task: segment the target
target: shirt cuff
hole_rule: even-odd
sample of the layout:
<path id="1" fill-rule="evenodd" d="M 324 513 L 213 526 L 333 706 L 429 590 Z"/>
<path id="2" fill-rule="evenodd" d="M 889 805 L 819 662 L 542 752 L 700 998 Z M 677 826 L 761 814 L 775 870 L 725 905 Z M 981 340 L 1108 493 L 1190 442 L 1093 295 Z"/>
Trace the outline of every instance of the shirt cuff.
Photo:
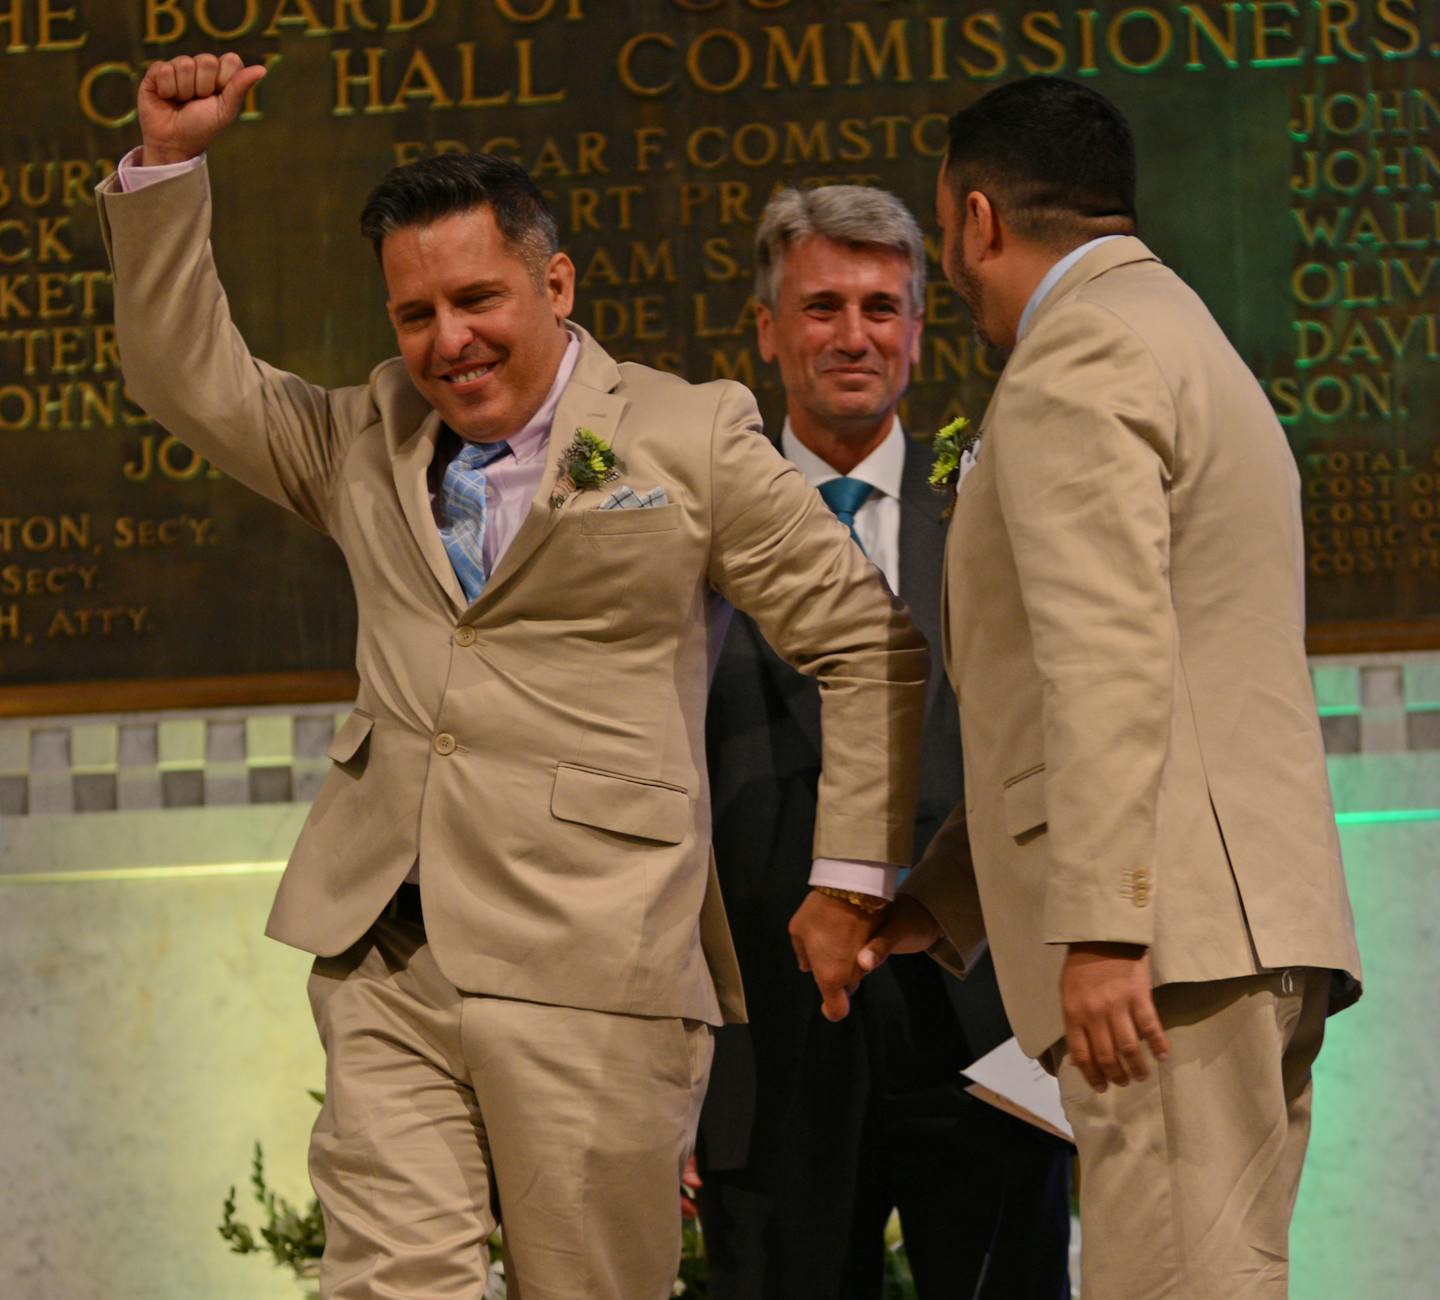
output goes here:
<path id="1" fill-rule="evenodd" d="M 182 162 L 149 166 L 142 166 L 139 161 L 144 146 L 136 146 L 120 160 L 117 169 L 121 191 L 132 192 L 153 184 L 185 174 L 202 166 L 205 160 L 204 154 Z"/>
<path id="2" fill-rule="evenodd" d="M 861 893 L 890 900 L 895 896 L 900 868 L 896 865 L 869 861 L 822 859 L 814 860 L 809 880 L 811 887 L 823 886 Z"/>

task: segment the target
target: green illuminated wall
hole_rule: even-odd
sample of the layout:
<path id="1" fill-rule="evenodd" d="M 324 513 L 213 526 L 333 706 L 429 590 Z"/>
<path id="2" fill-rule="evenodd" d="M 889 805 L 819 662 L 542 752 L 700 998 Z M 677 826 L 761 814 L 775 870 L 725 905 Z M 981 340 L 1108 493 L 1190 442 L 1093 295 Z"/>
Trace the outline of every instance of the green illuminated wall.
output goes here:
<path id="1" fill-rule="evenodd" d="M 1332 1020 L 1315 1074 L 1315 1127 L 1292 1234 L 1293 1300 L 1430 1300 L 1440 1289 L 1440 1236 L 1434 1227 L 1440 1199 L 1440 1055 L 1433 1030 L 1440 977 L 1440 820 L 1375 820 L 1342 828 L 1342 840 L 1366 977 L 1366 994 L 1355 1008 Z M 1425 764 L 1432 793 L 1440 794 L 1440 762 Z"/>

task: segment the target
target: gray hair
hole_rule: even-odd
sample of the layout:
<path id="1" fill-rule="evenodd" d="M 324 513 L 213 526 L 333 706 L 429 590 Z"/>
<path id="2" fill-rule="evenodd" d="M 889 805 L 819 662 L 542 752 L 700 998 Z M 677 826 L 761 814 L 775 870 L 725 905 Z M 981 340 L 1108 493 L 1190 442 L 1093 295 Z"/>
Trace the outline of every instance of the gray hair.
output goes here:
<path id="1" fill-rule="evenodd" d="M 910 306 L 917 315 L 923 312 L 926 277 L 926 255 L 922 233 L 913 216 L 897 196 L 879 189 L 854 185 L 836 185 L 803 190 L 788 187 L 777 192 L 765 206 L 756 234 L 755 294 L 758 301 L 773 310 L 778 298 L 784 253 L 790 245 L 817 236 L 853 248 L 876 247 L 890 249 L 905 256 L 910 263 Z"/>

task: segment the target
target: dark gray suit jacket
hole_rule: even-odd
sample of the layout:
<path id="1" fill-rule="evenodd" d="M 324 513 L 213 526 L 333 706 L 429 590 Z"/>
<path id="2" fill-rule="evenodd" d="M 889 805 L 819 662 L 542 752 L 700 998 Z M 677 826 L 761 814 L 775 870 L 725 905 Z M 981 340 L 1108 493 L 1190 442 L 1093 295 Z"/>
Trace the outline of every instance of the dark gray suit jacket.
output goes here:
<path id="1" fill-rule="evenodd" d="M 719 659 L 710 694 L 707 735 L 716 861 L 747 993 L 751 1024 L 728 1026 L 717 1036 L 715 1065 L 701 1123 L 706 1162 L 712 1169 L 745 1167 L 752 1145 L 768 1139 L 754 1128 L 759 1090 L 782 1090 L 798 1079 L 819 997 L 811 977 L 798 971 L 785 927 L 809 888 L 816 786 L 821 764 L 819 700 L 815 683 L 788 667 L 766 644 L 751 620 L 736 613 Z M 931 649 L 914 851 L 917 858 L 962 796 L 961 750 L 956 702 L 944 674 L 940 652 L 940 601 L 946 498 L 928 486 L 929 451 L 908 442 L 902 481 L 899 547 L 900 593 Z M 942 980 L 954 1018 L 932 1015 L 928 1031 L 936 1041 L 962 1035 L 967 1063 L 1011 1035 L 988 960 L 962 983 L 923 957 L 891 959 L 918 964 L 922 978 Z M 866 1087 L 870 1072 L 858 1068 L 832 1080 L 838 1090 Z M 857 1029 L 855 1051 L 865 1050 Z"/>

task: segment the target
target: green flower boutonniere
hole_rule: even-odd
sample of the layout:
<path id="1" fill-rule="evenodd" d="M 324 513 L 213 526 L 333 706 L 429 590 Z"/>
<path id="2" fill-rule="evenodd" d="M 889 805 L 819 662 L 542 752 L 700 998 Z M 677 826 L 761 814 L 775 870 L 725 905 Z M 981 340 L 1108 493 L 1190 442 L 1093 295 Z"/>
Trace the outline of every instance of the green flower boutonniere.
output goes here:
<path id="1" fill-rule="evenodd" d="M 960 417 L 947 424 L 936 434 L 932 444 L 934 457 L 928 481 L 937 491 L 953 493 L 958 485 L 961 461 L 965 453 L 973 449 L 979 439 L 978 431 L 967 432 L 970 421 L 964 417 Z"/>
<path id="2" fill-rule="evenodd" d="M 584 425 L 576 429 L 575 438 L 562 454 L 560 475 L 551 502 L 553 508 L 559 509 L 573 493 L 600 487 L 619 478 L 616 456 L 611 447 Z"/>

